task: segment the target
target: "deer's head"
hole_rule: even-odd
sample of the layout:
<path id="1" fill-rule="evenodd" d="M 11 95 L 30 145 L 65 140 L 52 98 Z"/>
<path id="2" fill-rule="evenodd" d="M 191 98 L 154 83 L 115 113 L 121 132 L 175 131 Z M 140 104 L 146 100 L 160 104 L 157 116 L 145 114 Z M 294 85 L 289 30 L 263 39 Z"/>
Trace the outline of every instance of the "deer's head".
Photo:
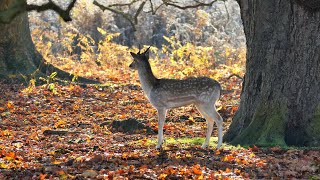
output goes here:
<path id="1" fill-rule="evenodd" d="M 149 63 L 148 61 L 149 57 L 149 51 L 150 47 L 146 49 L 146 51 L 142 53 L 140 53 L 140 46 L 139 48 L 139 52 L 136 54 L 132 52 L 130 52 L 130 53 L 134 60 L 133 61 L 129 66 L 131 69 L 135 69 L 136 70 L 140 67 L 142 67 Z"/>

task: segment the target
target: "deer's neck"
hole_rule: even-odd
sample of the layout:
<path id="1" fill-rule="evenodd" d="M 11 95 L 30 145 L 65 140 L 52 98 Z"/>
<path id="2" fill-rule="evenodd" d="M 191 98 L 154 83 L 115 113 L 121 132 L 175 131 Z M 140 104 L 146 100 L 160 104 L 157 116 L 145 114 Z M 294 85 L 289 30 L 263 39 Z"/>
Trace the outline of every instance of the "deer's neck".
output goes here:
<path id="1" fill-rule="evenodd" d="M 152 71 L 151 67 L 149 63 L 146 64 L 146 65 L 138 70 L 139 78 L 139 79 L 141 83 L 142 88 L 148 97 L 149 97 L 151 91 L 155 84 L 156 84 L 157 80 L 157 79 L 154 75 Z"/>

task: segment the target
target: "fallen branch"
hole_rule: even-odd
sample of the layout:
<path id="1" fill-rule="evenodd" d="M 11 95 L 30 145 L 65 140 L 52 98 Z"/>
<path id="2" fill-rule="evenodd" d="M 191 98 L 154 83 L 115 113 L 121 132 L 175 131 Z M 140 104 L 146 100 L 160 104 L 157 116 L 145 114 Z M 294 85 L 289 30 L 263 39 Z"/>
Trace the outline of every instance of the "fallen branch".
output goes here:
<path id="1" fill-rule="evenodd" d="M 243 77 L 239 76 L 241 75 L 236 74 L 232 74 L 228 77 L 226 78 L 229 79 L 233 77 L 236 77 L 240 79 L 241 80 L 243 80 Z"/>
<path id="2" fill-rule="evenodd" d="M 61 135 L 59 136 L 63 135 L 72 134 L 81 133 L 79 132 L 72 132 L 74 131 L 71 132 L 63 130 L 45 130 L 43 133 L 43 135 L 47 136 L 50 135 Z"/>

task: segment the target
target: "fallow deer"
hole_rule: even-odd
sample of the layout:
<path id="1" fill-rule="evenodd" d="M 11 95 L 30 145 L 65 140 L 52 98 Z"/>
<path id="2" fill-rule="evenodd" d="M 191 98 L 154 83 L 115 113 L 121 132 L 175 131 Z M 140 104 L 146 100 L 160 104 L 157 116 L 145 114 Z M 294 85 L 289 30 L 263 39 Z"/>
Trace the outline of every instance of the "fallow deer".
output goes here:
<path id="1" fill-rule="evenodd" d="M 143 90 L 150 102 L 157 111 L 158 113 L 158 142 L 156 147 L 160 149 L 163 142 L 163 129 L 167 110 L 178 107 L 194 104 L 199 111 L 206 120 L 207 122 L 207 127 L 206 138 L 201 148 L 206 148 L 209 144 L 210 138 L 213 130 L 214 120 L 218 128 L 218 140 L 217 149 L 221 146 L 222 142 L 223 120 L 219 113 L 216 111 L 215 102 L 219 99 L 221 87 L 219 83 L 211 78 L 205 77 L 194 78 L 193 77 L 182 80 L 174 79 L 159 79 L 154 76 L 149 61 L 149 48 L 144 52 L 140 54 L 140 48 L 137 54 L 130 52 L 134 60 L 129 66 L 131 69 L 138 70 L 139 79 Z"/>

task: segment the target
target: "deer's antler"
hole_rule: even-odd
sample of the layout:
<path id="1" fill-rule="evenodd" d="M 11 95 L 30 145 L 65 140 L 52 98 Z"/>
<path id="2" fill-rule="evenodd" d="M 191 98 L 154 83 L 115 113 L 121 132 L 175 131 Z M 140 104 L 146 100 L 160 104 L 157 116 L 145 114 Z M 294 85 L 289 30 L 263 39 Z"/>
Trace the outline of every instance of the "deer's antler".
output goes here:
<path id="1" fill-rule="evenodd" d="M 138 45 L 139 50 L 137 54 L 140 54 L 141 46 L 141 44 Z"/>
<path id="2" fill-rule="evenodd" d="M 149 51 L 147 50 L 149 50 L 151 46 L 149 46 L 143 54 L 147 52 Z"/>

